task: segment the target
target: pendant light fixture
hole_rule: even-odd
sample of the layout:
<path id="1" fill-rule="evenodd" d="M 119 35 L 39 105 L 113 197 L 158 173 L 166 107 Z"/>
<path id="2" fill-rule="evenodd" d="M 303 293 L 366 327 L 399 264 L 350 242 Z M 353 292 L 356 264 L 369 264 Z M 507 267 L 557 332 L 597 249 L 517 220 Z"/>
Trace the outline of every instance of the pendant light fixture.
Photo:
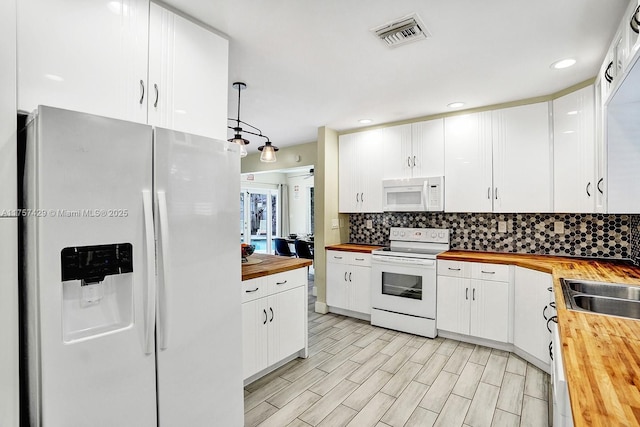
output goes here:
<path id="1" fill-rule="evenodd" d="M 262 152 L 259 160 L 266 162 L 275 162 L 276 160 L 275 151 L 278 151 L 278 148 L 272 145 L 268 137 L 262 134 L 262 131 L 256 127 L 244 121 L 240 120 L 241 91 L 246 89 L 247 85 L 243 82 L 234 82 L 231 86 L 238 90 L 238 109 L 237 118 L 228 118 L 229 121 L 234 121 L 236 126 L 228 126 L 228 128 L 234 131 L 234 137 L 228 141 L 240 145 L 240 157 L 247 157 L 247 151 L 245 145 L 250 144 L 249 140 L 243 138 L 242 133 L 246 133 L 267 139 L 266 140 L 265 145 L 257 148 Z M 241 124 L 247 126 L 255 131 L 246 130 L 241 127 Z"/>

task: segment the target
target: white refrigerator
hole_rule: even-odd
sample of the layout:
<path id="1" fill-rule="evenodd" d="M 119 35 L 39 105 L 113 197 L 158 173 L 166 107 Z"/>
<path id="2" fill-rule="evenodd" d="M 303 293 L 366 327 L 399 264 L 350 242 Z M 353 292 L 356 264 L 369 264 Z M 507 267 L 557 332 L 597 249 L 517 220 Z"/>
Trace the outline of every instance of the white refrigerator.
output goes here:
<path id="1" fill-rule="evenodd" d="M 25 208 L 25 302 L 28 408 L 31 425 L 48 427 L 243 426 L 243 394 L 241 332 L 241 268 L 238 236 L 240 159 L 235 144 L 149 126 L 43 106 L 28 119 L 24 192 Z"/>

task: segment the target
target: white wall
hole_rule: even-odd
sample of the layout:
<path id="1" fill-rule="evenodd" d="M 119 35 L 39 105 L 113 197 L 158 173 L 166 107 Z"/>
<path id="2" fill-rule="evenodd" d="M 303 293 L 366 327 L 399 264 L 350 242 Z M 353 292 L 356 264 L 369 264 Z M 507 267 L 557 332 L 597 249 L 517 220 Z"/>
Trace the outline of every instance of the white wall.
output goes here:
<path id="1" fill-rule="evenodd" d="M 18 339 L 17 244 L 17 218 L 0 217 L 0 427 L 17 427 L 19 423 Z M 0 5 L 0 95 L 0 159 L 0 211 L 15 209 L 17 200 L 16 141 L 16 0 L 1 0 Z"/>
<path id="2" fill-rule="evenodd" d="M 289 174 L 287 181 L 289 192 L 289 215 L 290 233 L 294 233 L 300 235 L 310 233 L 309 225 L 309 188 L 314 186 L 314 177 L 305 178 L 300 176 L 299 172 Z M 295 190 L 297 186 L 298 191 Z"/>

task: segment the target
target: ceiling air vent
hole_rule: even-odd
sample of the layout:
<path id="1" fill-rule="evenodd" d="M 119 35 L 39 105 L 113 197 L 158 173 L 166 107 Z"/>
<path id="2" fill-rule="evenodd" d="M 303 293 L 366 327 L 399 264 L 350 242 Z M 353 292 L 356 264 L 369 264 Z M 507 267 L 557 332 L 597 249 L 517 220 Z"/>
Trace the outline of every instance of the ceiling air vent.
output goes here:
<path id="1" fill-rule="evenodd" d="M 371 30 L 384 44 L 390 47 L 395 47 L 404 44 L 420 40 L 427 39 L 430 35 L 416 13 L 412 14 L 375 28 Z"/>

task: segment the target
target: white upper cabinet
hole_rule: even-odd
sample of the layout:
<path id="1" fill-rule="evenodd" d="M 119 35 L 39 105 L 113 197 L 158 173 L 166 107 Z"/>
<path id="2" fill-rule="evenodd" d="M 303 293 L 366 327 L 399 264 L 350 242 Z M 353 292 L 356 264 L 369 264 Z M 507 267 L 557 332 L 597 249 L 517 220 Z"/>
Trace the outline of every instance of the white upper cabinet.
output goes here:
<path id="1" fill-rule="evenodd" d="M 228 69 L 228 41 L 214 33 L 172 12 L 152 3 L 150 9 L 149 66 L 149 95 L 147 99 L 150 124 L 177 130 L 226 140 L 227 132 L 227 119 Z"/>
<path id="2" fill-rule="evenodd" d="M 158 126 L 220 139 L 227 139 L 228 41 L 203 27 L 147 0 L 94 1 L 72 2 L 61 0 L 19 0 L 18 5 L 18 109 L 30 112 L 41 104 Z"/>
<path id="3" fill-rule="evenodd" d="M 93 1 L 35 0 L 19 0 L 18 5 L 18 77 L 18 109 L 30 112 L 41 104 L 143 123 L 147 122 L 147 64 L 149 0 Z"/>
<path id="4" fill-rule="evenodd" d="M 497 110 L 493 112 L 493 171 L 494 201 L 493 212 L 552 212 L 552 152 L 550 134 L 549 104 L 545 102 Z"/>
<path id="5" fill-rule="evenodd" d="M 491 112 L 483 112 L 445 118 L 445 212 L 492 212 L 492 158 L 491 135 Z"/>
<path id="6" fill-rule="evenodd" d="M 382 129 L 382 144 L 385 160 L 384 164 L 383 179 L 393 179 L 408 178 L 412 177 L 412 133 L 411 124 L 405 124 Z"/>
<path id="7" fill-rule="evenodd" d="M 339 211 L 344 213 L 355 212 L 382 212 L 382 179 L 383 175 L 382 168 L 383 163 L 382 140 L 382 129 L 366 131 L 339 136 Z"/>
<path id="8" fill-rule="evenodd" d="M 552 211 L 551 150 L 548 103 L 538 103 L 487 112 L 483 112 L 445 118 L 445 212 L 548 212 Z"/>
<path id="9" fill-rule="evenodd" d="M 444 119 L 432 120 L 384 128 L 382 137 L 384 156 L 384 170 L 383 179 L 394 179 L 418 177 L 440 176 L 444 175 Z"/>
<path id="10" fill-rule="evenodd" d="M 559 212 L 591 213 L 595 211 L 595 202 L 598 191 L 598 181 L 595 175 L 595 151 L 594 86 L 589 86 L 553 100 L 554 158 L 554 211 Z"/>

